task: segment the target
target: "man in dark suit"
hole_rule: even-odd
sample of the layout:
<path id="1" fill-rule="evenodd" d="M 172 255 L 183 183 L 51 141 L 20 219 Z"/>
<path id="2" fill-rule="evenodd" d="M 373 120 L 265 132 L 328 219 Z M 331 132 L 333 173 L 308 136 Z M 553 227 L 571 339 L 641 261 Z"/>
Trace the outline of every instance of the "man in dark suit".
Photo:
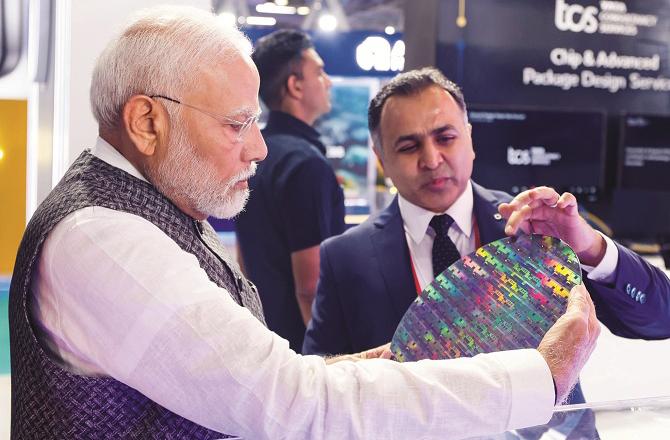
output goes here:
<path id="1" fill-rule="evenodd" d="M 388 207 L 359 226 L 324 242 L 321 248 L 321 270 L 317 293 L 303 347 L 303 353 L 337 354 L 357 352 L 389 341 L 402 317 L 418 293 L 452 262 L 483 244 L 505 237 L 521 228 L 527 232 L 551 233 L 564 239 L 575 249 L 586 272 L 584 281 L 596 304 L 599 319 L 617 335 L 653 339 L 670 337 L 670 282 L 664 273 L 594 230 L 578 215 L 576 202 L 571 194 L 559 195 L 549 188 L 537 188 L 520 194 L 514 199 L 508 194 L 483 188 L 470 180 L 475 153 L 472 144 L 463 95 L 458 87 L 434 68 L 403 73 L 383 87 L 370 104 L 369 122 L 376 153 L 387 175 L 395 184 L 399 194 Z M 572 402 L 584 399 L 577 389 Z"/>

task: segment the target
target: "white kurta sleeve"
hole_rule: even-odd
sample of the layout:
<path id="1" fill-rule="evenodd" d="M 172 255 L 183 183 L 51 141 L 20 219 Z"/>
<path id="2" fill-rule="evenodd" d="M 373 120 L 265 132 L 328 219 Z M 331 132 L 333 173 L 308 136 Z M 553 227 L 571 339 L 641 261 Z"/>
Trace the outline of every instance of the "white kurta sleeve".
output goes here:
<path id="1" fill-rule="evenodd" d="M 68 216 L 53 230 L 44 246 L 37 277 L 35 314 L 45 334 L 71 368 L 91 374 L 108 375 L 136 389 L 168 409 L 210 429 L 251 439 L 325 438 L 459 438 L 500 432 L 508 429 L 544 423 L 550 418 L 555 397 L 549 369 L 537 350 L 520 350 L 446 361 L 425 361 L 401 364 L 388 360 L 344 361 L 328 365 L 318 356 L 301 356 L 290 350 L 287 342 L 263 326 L 252 314 L 234 302 L 228 293 L 211 282 L 193 255 L 185 252 L 153 224 L 139 217 L 102 208 L 86 208 Z"/>

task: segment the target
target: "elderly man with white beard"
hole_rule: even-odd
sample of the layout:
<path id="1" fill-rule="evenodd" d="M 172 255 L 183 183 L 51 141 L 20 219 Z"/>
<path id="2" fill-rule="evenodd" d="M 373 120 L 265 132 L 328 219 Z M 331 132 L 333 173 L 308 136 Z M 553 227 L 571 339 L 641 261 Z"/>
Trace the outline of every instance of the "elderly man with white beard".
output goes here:
<path id="1" fill-rule="evenodd" d="M 267 152 L 257 124 L 259 77 L 250 55 L 250 44 L 242 34 L 211 13 L 191 8 L 158 8 L 142 12 L 102 53 L 95 67 L 90 91 L 93 111 L 100 127 L 96 146 L 82 153 L 34 214 L 21 242 L 10 290 L 10 336 L 12 371 L 12 438 L 166 438 L 211 439 L 235 435 L 250 439 L 309 438 L 462 438 L 547 422 L 555 402 L 566 396 L 594 346 L 599 329 L 588 293 L 582 287 L 573 290 L 566 314 L 549 331 L 537 349 L 486 354 L 467 359 L 399 364 L 390 360 L 387 346 L 356 355 L 329 359 L 299 355 L 289 349 L 288 342 L 265 328 L 258 295 L 223 249 L 206 220 L 207 216 L 232 217 L 242 209 L 248 194 L 246 181 Z"/>

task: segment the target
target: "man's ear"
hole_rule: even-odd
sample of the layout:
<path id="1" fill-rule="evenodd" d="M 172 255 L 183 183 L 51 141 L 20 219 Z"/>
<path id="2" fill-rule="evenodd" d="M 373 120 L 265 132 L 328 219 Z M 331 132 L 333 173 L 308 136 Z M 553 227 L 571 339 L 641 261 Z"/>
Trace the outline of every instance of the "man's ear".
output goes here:
<path id="1" fill-rule="evenodd" d="M 381 133 L 377 130 L 371 130 L 370 134 L 373 150 L 378 161 L 383 170 L 384 167 L 383 154 L 381 138 Z"/>
<path id="2" fill-rule="evenodd" d="M 380 145 L 379 147 L 376 141 L 373 145 L 373 151 L 376 157 L 382 168 L 383 170 L 384 166 L 383 159 L 383 155 L 380 150 L 379 151 Z"/>
<path id="3" fill-rule="evenodd" d="M 139 153 L 146 156 L 150 156 L 154 154 L 159 141 L 167 135 L 169 124 L 168 116 L 166 110 L 157 103 L 156 101 L 145 95 L 134 95 L 124 105 L 122 117 L 125 131 Z"/>
<path id="4" fill-rule="evenodd" d="M 468 121 L 467 125 L 468 135 L 470 138 L 470 142 L 472 145 L 472 126 Z M 472 149 L 473 151 L 473 160 L 476 156 L 476 152 L 474 150 L 474 144 Z"/>
<path id="5" fill-rule="evenodd" d="M 293 98 L 298 100 L 302 99 L 303 95 L 303 89 L 302 80 L 295 74 L 291 74 L 288 78 L 286 83 L 287 95 Z"/>

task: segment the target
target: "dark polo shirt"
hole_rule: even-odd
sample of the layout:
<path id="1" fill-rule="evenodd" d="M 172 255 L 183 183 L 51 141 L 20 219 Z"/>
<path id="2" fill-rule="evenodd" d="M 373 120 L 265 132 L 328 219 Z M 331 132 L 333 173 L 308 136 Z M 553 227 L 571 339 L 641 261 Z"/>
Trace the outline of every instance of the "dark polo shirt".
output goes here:
<path id="1" fill-rule="evenodd" d="M 291 349 L 301 352 L 305 329 L 296 298 L 291 263 L 291 253 L 318 245 L 327 238 L 344 232 L 344 197 L 333 170 L 325 156 L 325 149 L 316 130 L 293 116 L 280 112 L 271 112 L 263 135 L 268 147 L 267 159 L 259 163 L 256 175 L 249 181 L 251 195 L 245 211 L 239 215 L 235 222 L 238 241 L 248 277 L 256 284 L 261 298 L 268 327 L 289 341 Z"/>

